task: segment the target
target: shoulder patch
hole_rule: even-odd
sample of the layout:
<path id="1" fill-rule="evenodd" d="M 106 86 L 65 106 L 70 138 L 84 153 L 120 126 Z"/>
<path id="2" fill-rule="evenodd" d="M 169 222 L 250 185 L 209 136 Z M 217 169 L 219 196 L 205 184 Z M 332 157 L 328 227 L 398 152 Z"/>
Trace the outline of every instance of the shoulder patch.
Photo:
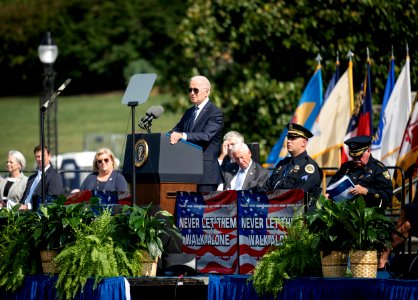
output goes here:
<path id="1" fill-rule="evenodd" d="M 385 166 L 381 161 L 377 160 L 375 160 L 376 164 L 382 167 L 386 167 Z"/>
<path id="2" fill-rule="evenodd" d="M 305 172 L 309 174 L 310 174 L 314 173 L 315 169 L 314 165 L 313 164 L 309 164 L 305 166 Z"/>
<path id="3" fill-rule="evenodd" d="M 390 178 L 390 174 L 388 170 L 387 170 L 383 172 L 383 176 L 388 180 L 392 179 Z"/>

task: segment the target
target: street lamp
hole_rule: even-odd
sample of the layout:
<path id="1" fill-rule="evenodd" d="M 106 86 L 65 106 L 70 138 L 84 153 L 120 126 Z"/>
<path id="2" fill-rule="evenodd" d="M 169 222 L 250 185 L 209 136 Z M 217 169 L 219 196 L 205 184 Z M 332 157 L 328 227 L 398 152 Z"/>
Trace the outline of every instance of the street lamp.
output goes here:
<path id="1" fill-rule="evenodd" d="M 58 55 L 58 48 L 53 40 L 50 32 L 47 32 L 38 48 L 38 55 L 40 60 L 43 64 L 44 68 L 43 75 L 43 86 L 42 95 L 40 99 L 40 109 L 44 104 L 44 103 L 50 99 L 54 92 L 55 72 L 53 68 L 53 65 Z M 47 115 L 47 138 L 46 143 L 51 151 L 51 152 L 55 154 L 57 159 L 58 151 L 57 114 L 57 101 L 54 101 L 50 106 Z M 55 162 L 55 166 L 57 166 L 56 161 Z M 42 138 L 40 135 L 40 141 Z M 40 124 L 42 121 L 40 119 Z M 42 131 L 40 134 L 42 135 Z"/>

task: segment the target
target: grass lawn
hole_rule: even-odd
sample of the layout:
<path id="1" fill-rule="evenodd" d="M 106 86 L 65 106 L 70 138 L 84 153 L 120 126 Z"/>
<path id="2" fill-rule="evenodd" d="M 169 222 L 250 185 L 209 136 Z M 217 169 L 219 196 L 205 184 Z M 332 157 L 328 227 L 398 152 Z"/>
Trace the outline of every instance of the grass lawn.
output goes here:
<path id="1" fill-rule="evenodd" d="M 101 144 L 93 136 L 100 135 L 107 137 L 114 134 L 123 136 L 117 142 L 117 146 L 122 155 L 125 147 L 125 135 L 131 132 L 131 108 L 121 103 L 124 92 L 117 92 L 108 94 L 92 95 L 68 96 L 58 96 L 58 153 L 75 152 L 86 150 L 95 151 Z M 39 126 L 40 122 L 39 103 L 39 97 L 0 97 L 0 118 L 1 122 L 0 141 L 0 170 L 4 170 L 8 151 L 14 149 L 22 152 L 27 161 L 27 170 L 32 170 L 34 163 L 33 147 L 40 143 L 40 133 Z M 160 118 L 153 120 L 152 132 L 165 132 L 171 129 L 179 119 L 180 115 L 165 111 Z M 163 105 L 172 99 L 165 95 L 150 95 L 148 101 L 136 107 L 135 124 L 137 125 L 147 110 L 151 105 Z M 104 139 L 104 146 L 109 147 L 106 143 L 110 139 Z M 144 131 L 136 126 L 135 131 L 140 132 Z"/>

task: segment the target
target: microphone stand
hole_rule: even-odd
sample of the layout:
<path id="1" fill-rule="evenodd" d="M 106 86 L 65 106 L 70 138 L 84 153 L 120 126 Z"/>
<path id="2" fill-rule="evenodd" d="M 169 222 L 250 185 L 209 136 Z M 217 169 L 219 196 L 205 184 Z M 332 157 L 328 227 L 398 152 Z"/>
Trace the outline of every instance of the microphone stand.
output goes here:
<path id="1" fill-rule="evenodd" d="M 133 102 L 129 101 L 127 106 L 131 107 L 131 116 L 132 124 L 131 122 L 132 146 L 132 175 L 131 194 L 133 203 L 136 204 L 136 179 L 135 158 L 135 108 L 138 104 L 138 102 Z"/>
<path id="2" fill-rule="evenodd" d="M 43 105 L 40 110 L 40 116 L 41 124 L 40 122 L 41 138 L 41 189 L 41 203 L 44 204 L 45 202 L 45 156 L 44 152 L 45 146 L 45 130 L 44 132 L 45 115 L 46 109 Z M 38 203 L 34 204 L 31 210 L 36 210 L 38 205 Z"/>
<path id="3" fill-rule="evenodd" d="M 40 121 L 41 119 L 40 128 L 41 132 L 40 136 L 41 140 L 41 152 L 42 150 L 41 157 L 41 204 L 45 204 L 46 201 L 45 182 L 45 132 L 44 127 L 46 111 L 49 105 L 53 103 L 57 98 L 60 93 L 64 90 L 66 86 L 70 83 L 71 79 L 67 79 L 51 97 L 49 100 L 48 100 L 41 106 L 40 111 Z M 32 209 L 34 210 L 38 207 L 38 203 L 35 208 L 35 204 Z M 55 154 L 58 155 L 58 153 Z"/>

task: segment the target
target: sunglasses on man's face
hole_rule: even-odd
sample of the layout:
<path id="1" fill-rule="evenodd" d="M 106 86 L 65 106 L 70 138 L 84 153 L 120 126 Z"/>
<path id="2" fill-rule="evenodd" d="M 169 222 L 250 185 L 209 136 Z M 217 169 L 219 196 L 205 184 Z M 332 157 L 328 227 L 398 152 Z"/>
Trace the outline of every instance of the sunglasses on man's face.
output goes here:
<path id="1" fill-rule="evenodd" d="M 188 89 L 189 93 L 190 93 L 194 92 L 192 93 L 197 94 L 199 93 L 199 89 L 197 88 L 190 88 Z"/>
<path id="2" fill-rule="evenodd" d="M 97 160 L 97 163 L 99 164 L 103 163 L 101 162 L 108 163 L 109 162 L 109 158 L 106 158 L 102 160 Z"/>

